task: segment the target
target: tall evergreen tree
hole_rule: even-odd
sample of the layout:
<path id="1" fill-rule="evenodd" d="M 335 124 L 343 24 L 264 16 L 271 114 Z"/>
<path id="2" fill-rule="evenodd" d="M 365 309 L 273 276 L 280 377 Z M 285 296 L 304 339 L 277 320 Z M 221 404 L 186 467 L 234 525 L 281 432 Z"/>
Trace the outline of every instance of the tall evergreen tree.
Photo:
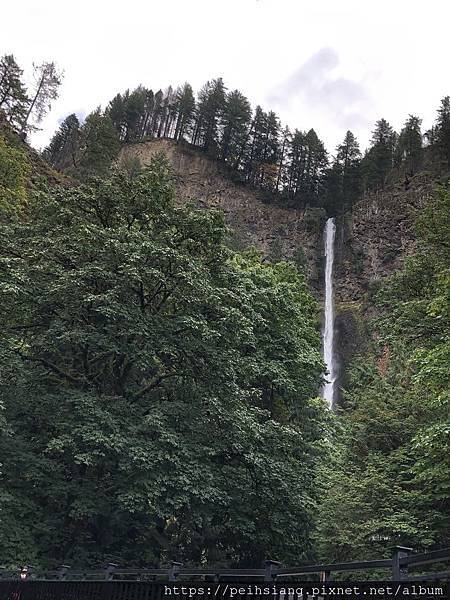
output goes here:
<path id="1" fill-rule="evenodd" d="M 225 87 L 222 78 L 218 78 L 207 82 L 200 91 L 198 97 L 195 126 L 193 136 L 193 144 L 199 146 L 204 150 L 214 155 L 217 151 L 218 137 L 218 129 L 225 105 Z"/>
<path id="2" fill-rule="evenodd" d="M 222 135 L 221 136 L 219 153 L 221 160 L 228 162 L 231 166 L 235 164 L 241 147 L 247 136 L 251 118 L 251 107 L 247 98 L 238 90 L 234 90 L 226 95 L 221 124 Z"/>
<path id="3" fill-rule="evenodd" d="M 182 88 L 178 90 L 176 97 L 176 122 L 174 134 L 174 137 L 177 141 L 182 139 L 189 134 L 191 124 L 194 116 L 195 108 L 195 100 L 192 88 L 189 83 L 185 83 Z"/>
<path id="4" fill-rule="evenodd" d="M 111 100 L 106 110 L 106 112 L 110 118 L 118 134 L 120 140 L 123 141 L 126 135 L 125 110 L 125 100 L 123 96 L 119 93 Z"/>
<path id="5" fill-rule="evenodd" d="M 441 158 L 446 164 L 446 168 L 450 169 L 450 96 L 447 96 L 442 99 L 440 107 L 438 110 L 438 115 L 436 125 L 436 142 L 439 154 Z"/>
<path id="6" fill-rule="evenodd" d="M 4 55 L 0 60 L 0 109 L 6 113 L 8 119 L 14 126 L 18 126 L 24 119 L 30 102 L 26 92 L 26 89 L 22 81 L 23 70 L 18 65 L 13 55 Z"/>
<path id="7" fill-rule="evenodd" d="M 44 62 L 39 65 L 33 65 L 34 70 L 35 86 L 34 92 L 30 100 L 29 106 L 25 116 L 22 122 L 22 132 L 30 128 L 29 121 L 33 115 L 35 123 L 40 123 L 50 108 L 52 101 L 58 97 L 59 91 L 59 87 L 62 81 L 63 73 L 58 70 L 54 62 Z"/>
<path id="8" fill-rule="evenodd" d="M 143 86 L 139 86 L 130 93 L 126 92 L 126 97 L 124 101 L 124 119 L 126 132 L 125 133 L 125 141 L 128 142 L 137 141 L 141 139 L 143 126 L 145 119 L 145 114 L 146 90 Z"/>
<path id="9" fill-rule="evenodd" d="M 108 114 L 103 114 L 100 108 L 98 108 L 86 118 L 81 131 L 82 143 L 82 149 L 79 163 L 80 171 L 85 175 L 104 174 L 109 168 L 113 160 L 116 158 L 120 148 L 119 137 L 111 119 Z"/>
<path id="10" fill-rule="evenodd" d="M 154 96 L 154 105 L 153 112 L 151 120 L 150 132 L 149 133 L 153 136 L 160 136 L 160 132 L 162 127 L 162 123 L 164 110 L 163 99 L 164 101 L 164 95 L 162 90 L 158 90 Z"/>
<path id="11" fill-rule="evenodd" d="M 421 119 L 413 115 L 410 114 L 399 136 L 397 143 L 397 151 L 402 162 L 405 166 L 406 173 L 411 176 L 415 174 L 420 168 L 422 164 L 423 155 L 421 125 Z"/>
<path id="12" fill-rule="evenodd" d="M 383 189 L 393 165 L 395 142 L 395 136 L 394 131 L 388 122 L 384 119 L 380 119 L 376 124 L 372 137 L 372 145 L 364 159 L 364 167 L 366 175 L 366 182 L 369 188 L 374 189 Z"/>
<path id="13" fill-rule="evenodd" d="M 362 189 L 361 154 L 358 143 L 354 135 L 351 131 L 347 131 L 344 141 L 336 149 L 336 155 L 334 160 L 332 166 L 327 173 L 326 182 L 326 192 L 327 198 L 326 203 L 330 214 L 335 214 L 350 207 L 359 196 Z"/>
<path id="14" fill-rule="evenodd" d="M 62 122 L 59 129 L 52 138 L 48 146 L 43 153 L 44 157 L 56 168 L 60 170 L 72 169 L 77 167 L 80 149 L 81 137 L 80 123 L 76 114 L 71 114 Z"/>

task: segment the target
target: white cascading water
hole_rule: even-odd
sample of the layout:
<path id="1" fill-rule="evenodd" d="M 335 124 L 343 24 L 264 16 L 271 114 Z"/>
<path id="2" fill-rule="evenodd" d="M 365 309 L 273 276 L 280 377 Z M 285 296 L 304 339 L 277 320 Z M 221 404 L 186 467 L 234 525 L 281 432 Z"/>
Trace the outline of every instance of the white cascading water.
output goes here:
<path id="1" fill-rule="evenodd" d="M 329 407 L 332 408 L 334 399 L 334 388 L 336 376 L 335 370 L 334 351 L 334 313 L 333 290 L 333 273 L 334 251 L 334 245 L 336 226 L 333 218 L 329 218 L 326 223 L 324 235 L 326 264 L 325 269 L 325 320 L 323 334 L 323 356 L 327 369 L 328 373 L 326 377 L 326 382 L 323 387 L 323 397 L 327 402 Z"/>

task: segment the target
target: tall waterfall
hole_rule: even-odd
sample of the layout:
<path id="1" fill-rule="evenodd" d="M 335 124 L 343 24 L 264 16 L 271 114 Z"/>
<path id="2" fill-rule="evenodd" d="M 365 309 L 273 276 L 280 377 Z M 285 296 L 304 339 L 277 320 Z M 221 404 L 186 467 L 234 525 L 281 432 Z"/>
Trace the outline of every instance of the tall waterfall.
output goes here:
<path id="1" fill-rule="evenodd" d="M 332 408 L 334 399 L 334 388 L 336 377 L 336 373 L 334 357 L 334 313 L 333 290 L 333 273 L 334 251 L 334 245 L 336 226 L 333 218 L 329 218 L 326 223 L 324 234 L 325 255 L 326 259 L 325 278 L 325 320 L 323 334 L 323 357 L 328 371 L 327 380 L 323 387 L 323 397 L 327 401 L 330 408 Z"/>

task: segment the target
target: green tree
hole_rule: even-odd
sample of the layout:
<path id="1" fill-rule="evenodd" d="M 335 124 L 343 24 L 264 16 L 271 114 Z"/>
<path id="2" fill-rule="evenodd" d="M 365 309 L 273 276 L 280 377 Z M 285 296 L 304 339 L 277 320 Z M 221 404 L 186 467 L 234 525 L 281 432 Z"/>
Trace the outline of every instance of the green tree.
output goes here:
<path id="1" fill-rule="evenodd" d="M 119 557 L 123 564 L 161 563 L 176 557 L 185 561 L 253 565 L 269 554 L 284 560 L 305 559 L 311 551 L 312 514 L 316 496 L 315 474 L 327 428 L 327 413 L 321 400 L 311 400 L 321 377 L 320 339 L 316 320 L 317 308 L 304 279 L 291 264 L 266 265 L 256 254 L 238 257 L 224 246 L 226 231 L 220 214 L 177 205 L 168 164 L 158 156 L 145 172 L 132 178 L 117 170 L 109 179 L 39 195 L 31 205 L 28 223 L 11 223 L 0 229 L 0 281 L 2 328 L 0 394 L 4 400 L 7 427 L 0 437 L 2 464 L 2 507 L 8 505 L 8 520 L 0 520 L 0 544 L 4 563 L 16 565 L 34 555 L 36 564 L 90 564 Z M 28 533 L 15 545 L 23 529 Z"/>
<path id="2" fill-rule="evenodd" d="M 174 137 L 177 141 L 182 139 L 189 134 L 195 111 L 195 100 L 191 84 L 185 83 L 183 87 L 178 90 L 176 98 L 177 111 L 176 124 L 174 133 Z"/>
<path id="3" fill-rule="evenodd" d="M 404 163 L 405 167 L 406 173 L 411 176 L 415 174 L 421 168 L 423 159 L 422 137 L 421 130 L 421 119 L 410 114 L 400 134 L 397 144 L 397 150 L 400 156 L 400 160 Z"/>
<path id="4" fill-rule="evenodd" d="M 39 65 L 33 64 L 34 71 L 35 87 L 33 94 L 30 98 L 29 106 L 21 125 L 22 132 L 30 128 L 29 121 L 32 115 L 35 123 L 40 123 L 50 108 L 52 101 L 58 97 L 59 91 L 59 87 L 62 81 L 63 73 L 58 70 L 54 62 L 44 62 Z"/>
<path id="5" fill-rule="evenodd" d="M 59 129 L 53 136 L 48 146 L 43 153 L 44 158 L 53 166 L 59 170 L 74 170 L 78 165 L 78 161 L 80 152 L 81 134 L 80 123 L 78 118 L 75 114 L 71 114 L 62 121 Z"/>
<path id="6" fill-rule="evenodd" d="M 246 97 L 237 90 L 235 90 L 226 94 L 226 98 L 221 123 L 222 135 L 220 141 L 220 158 L 231 165 L 235 164 L 241 147 L 247 136 L 251 118 L 251 107 Z"/>
<path id="7" fill-rule="evenodd" d="M 211 154 L 215 155 L 217 151 L 219 122 L 222 116 L 225 103 L 225 96 L 226 90 L 222 78 L 218 78 L 207 82 L 199 92 L 198 97 L 194 129 L 192 142 Z"/>
<path id="8" fill-rule="evenodd" d="M 25 87 L 22 81 L 23 70 L 18 65 L 15 60 L 13 55 L 4 55 L 0 60 L 0 109 L 5 112 L 9 121 L 16 127 L 20 124 L 25 117 L 29 103 Z"/>
<path id="9" fill-rule="evenodd" d="M 394 131 L 388 122 L 384 119 L 380 119 L 376 124 L 375 130 L 373 131 L 371 147 L 364 158 L 364 167 L 366 174 L 366 183 L 370 189 L 378 190 L 384 188 L 393 165 L 395 142 L 395 138 Z"/>
<path id="10" fill-rule="evenodd" d="M 104 174 L 109 168 L 112 162 L 117 156 L 120 149 L 119 137 L 111 119 L 108 114 L 103 114 L 100 108 L 88 115 L 81 129 L 81 149 L 78 172 L 84 175 L 97 174 Z"/>
<path id="11" fill-rule="evenodd" d="M 438 115 L 436 125 L 436 142 L 439 154 L 441 158 L 445 163 L 447 168 L 450 169 L 450 96 L 447 96 L 442 99 L 440 107 L 438 110 Z"/>
<path id="12" fill-rule="evenodd" d="M 327 172 L 325 185 L 327 197 L 327 208 L 331 214 L 335 215 L 339 212 L 350 208 L 360 195 L 362 190 L 361 154 L 357 140 L 351 131 L 347 131 L 344 141 L 336 149 L 336 155 L 331 168 Z"/>

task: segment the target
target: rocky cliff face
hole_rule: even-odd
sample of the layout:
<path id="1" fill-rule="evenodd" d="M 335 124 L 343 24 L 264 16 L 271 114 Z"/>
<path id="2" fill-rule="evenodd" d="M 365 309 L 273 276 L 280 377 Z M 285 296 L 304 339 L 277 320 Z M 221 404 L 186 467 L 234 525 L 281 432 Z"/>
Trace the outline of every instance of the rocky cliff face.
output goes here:
<path id="1" fill-rule="evenodd" d="M 175 173 L 178 196 L 183 201 L 195 201 L 199 206 L 223 211 L 226 221 L 230 228 L 231 241 L 238 249 L 254 245 L 269 256 L 274 256 L 304 260 L 310 282 L 316 290 L 320 290 L 321 282 L 320 262 L 318 258 L 322 252 L 322 233 L 325 216 L 324 211 L 316 209 L 299 210 L 280 207 L 269 201 L 260 193 L 244 185 L 234 182 L 221 165 L 198 152 L 169 140 L 159 139 L 127 146 L 122 149 L 119 161 L 126 162 L 137 158 L 142 165 L 148 165 L 152 157 L 159 152 L 165 152 Z"/>
<path id="2" fill-rule="evenodd" d="M 336 352 L 339 365 L 338 388 L 347 387 L 346 367 L 354 355 L 364 351 L 370 338 L 367 329 L 367 322 L 375 314 L 375 309 L 370 300 L 370 293 L 383 279 L 399 269 L 407 256 L 415 250 L 414 221 L 418 213 L 433 193 L 437 182 L 431 174 L 422 173 L 415 176 L 406 187 L 402 184 L 392 186 L 380 193 L 367 195 L 354 206 L 352 211 L 339 219 L 336 238 L 335 293 L 336 314 L 335 318 Z"/>
<path id="3" fill-rule="evenodd" d="M 435 182 L 432 175 L 423 172 L 412 178 L 406 187 L 402 184 L 389 187 L 385 191 L 368 195 L 355 204 L 352 211 L 338 220 L 338 234 L 336 238 L 336 256 L 335 289 L 337 300 L 344 302 L 360 301 L 372 284 L 389 275 L 401 267 L 405 257 L 414 250 L 415 240 L 413 224 L 417 214 L 433 193 Z"/>
<path id="4" fill-rule="evenodd" d="M 137 158 L 142 165 L 148 165 L 152 157 L 160 151 L 166 154 L 174 170 L 179 198 L 184 201 L 192 200 L 204 207 L 223 211 L 227 222 L 232 231 L 232 240 L 241 247 L 253 245 L 259 248 L 269 256 L 277 254 L 286 258 L 298 258 L 299 250 L 304 252 L 311 282 L 320 290 L 322 286 L 323 262 L 323 230 L 326 214 L 320 209 L 300 209 L 284 208 L 265 198 L 263 194 L 239 183 L 235 183 L 219 163 L 209 159 L 201 153 L 167 139 L 159 139 L 127 146 L 122 149 L 120 158 L 122 162 Z M 435 182 L 430 174 L 422 173 L 411 179 L 406 189 L 403 183 L 379 193 L 367 195 L 356 204 L 351 212 L 336 219 L 337 225 L 335 260 L 335 292 L 337 301 L 343 303 L 360 302 L 372 284 L 390 274 L 401 266 L 405 256 L 414 249 L 414 235 L 412 227 L 415 216 L 433 192 Z"/>

